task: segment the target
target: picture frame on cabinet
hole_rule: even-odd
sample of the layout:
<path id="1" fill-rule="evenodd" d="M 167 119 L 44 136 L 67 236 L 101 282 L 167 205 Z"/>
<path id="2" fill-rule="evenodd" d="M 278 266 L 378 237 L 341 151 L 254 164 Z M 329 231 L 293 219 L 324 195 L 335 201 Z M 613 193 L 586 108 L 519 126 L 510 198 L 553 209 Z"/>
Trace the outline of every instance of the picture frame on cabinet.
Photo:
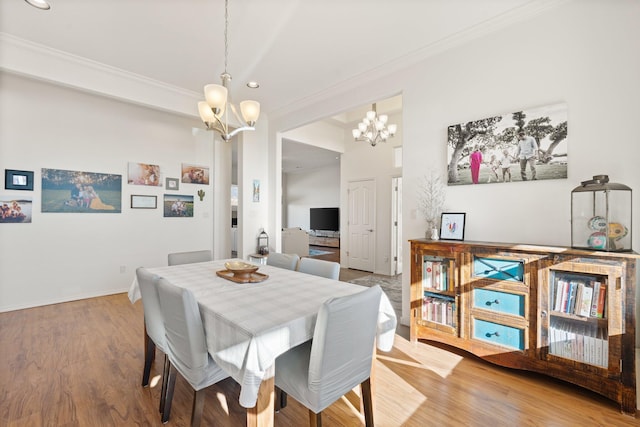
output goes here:
<path id="1" fill-rule="evenodd" d="M 441 215 L 441 220 L 440 239 L 445 240 L 456 240 L 463 241 L 464 239 L 465 219 L 466 213 L 442 213 Z"/>
<path id="2" fill-rule="evenodd" d="M 15 170 L 5 169 L 5 189 L 18 190 L 22 190 L 33 191 L 33 183 L 34 173 L 30 171 Z"/>

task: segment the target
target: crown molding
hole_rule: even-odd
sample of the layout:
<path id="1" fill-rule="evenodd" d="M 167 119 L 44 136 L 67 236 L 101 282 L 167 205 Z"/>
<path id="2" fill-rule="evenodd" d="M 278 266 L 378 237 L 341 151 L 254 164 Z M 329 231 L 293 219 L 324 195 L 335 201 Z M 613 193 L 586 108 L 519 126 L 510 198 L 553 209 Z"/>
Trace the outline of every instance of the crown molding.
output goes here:
<path id="1" fill-rule="evenodd" d="M 201 94 L 155 80 L 111 66 L 39 44 L 6 33 L 0 32 L 0 70 L 92 93 L 189 117 L 199 117 L 196 105 L 202 98 Z"/>

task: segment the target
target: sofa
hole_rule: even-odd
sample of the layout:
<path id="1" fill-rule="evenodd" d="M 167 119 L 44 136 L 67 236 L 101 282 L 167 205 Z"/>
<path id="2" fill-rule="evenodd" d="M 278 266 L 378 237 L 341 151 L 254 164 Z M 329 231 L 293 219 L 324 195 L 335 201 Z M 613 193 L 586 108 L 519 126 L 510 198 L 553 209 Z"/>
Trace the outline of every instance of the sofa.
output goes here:
<path id="1" fill-rule="evenodd" d="M 296 254 L 301 257 L 309 255 L 309 236 L 307 232 L 298 227 L 294 228 L 284 228 L 282 231 L 282 252 L 289 254 Z"/>

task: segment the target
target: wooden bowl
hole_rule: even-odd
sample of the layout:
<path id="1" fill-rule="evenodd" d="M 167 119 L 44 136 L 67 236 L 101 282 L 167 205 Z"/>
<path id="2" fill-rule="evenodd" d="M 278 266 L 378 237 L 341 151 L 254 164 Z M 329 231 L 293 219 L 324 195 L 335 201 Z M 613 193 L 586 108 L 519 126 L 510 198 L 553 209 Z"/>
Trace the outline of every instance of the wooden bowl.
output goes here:
<path id="1" fill-rule="evenodd" d="M 248 277 L 259 269 L 259 266 L 240 261 L 232 261 L 230 262 L 225 262 L 225 268 L 233 273 L 234 277 L 240 278 L 244 278 Z"/>

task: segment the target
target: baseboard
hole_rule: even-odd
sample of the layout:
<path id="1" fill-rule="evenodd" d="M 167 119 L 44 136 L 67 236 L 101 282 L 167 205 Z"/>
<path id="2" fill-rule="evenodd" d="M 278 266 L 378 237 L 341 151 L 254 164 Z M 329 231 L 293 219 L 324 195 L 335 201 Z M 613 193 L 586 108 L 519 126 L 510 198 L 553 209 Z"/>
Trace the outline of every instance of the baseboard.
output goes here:
<path id="1" fill-rule="evenodd" d="M 0 307 L 0 313 L 1 313 L 38 307 L 49 305 L 58 304 L 80 300 L 105 296 L 128 292 L 129 288 L 122 288 L 124 289 L 119 289 L 93 293 L 75 295 L 57 299 L 51 299 L 33 302 L 28 304 L 12 306 L 6 306 Z"/>

